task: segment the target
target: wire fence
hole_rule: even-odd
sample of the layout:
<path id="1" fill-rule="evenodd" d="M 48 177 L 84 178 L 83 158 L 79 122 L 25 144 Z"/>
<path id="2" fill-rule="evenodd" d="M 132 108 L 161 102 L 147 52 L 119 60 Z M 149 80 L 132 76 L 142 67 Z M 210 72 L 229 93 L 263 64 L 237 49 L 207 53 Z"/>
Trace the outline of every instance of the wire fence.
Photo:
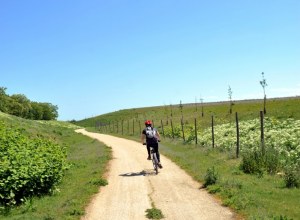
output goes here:
<path id="1" fill-rule="evenodd" d="M 192 123 L 191 119 L 185 121 L 183 116 L 180 118 L 169 118 L 157 120 L 152 120 L 153 126 L 157 128 L 160 133 L 164 138 L 168 138 L 180 140 L 184 142 L 193 142 L 197 145 L 199 145 L 199 137 L 204 129 L 210 129 L 206 126 L 201 123 L 203 117 L 193 119 Z M 140 136 L 142 132 L 143 125 L 143 121 L 136 118 L 134 119 L 117 121 L 104 124 L 98 121 L 95 125 L 95 129 L 96 129 L 102 133 L 108 133 L 124 135 L 131 136 Z M 230 115 L 230 119 L 229 123 L 234 124 L 236 132 L 236 138 L 234 142 L 235 146 L 235 155 L 237 159 L 240 154 L 240 134 L 239 119 L 238 112 L 235 112 L 234 116 Z M 215 133 L 216 133 L 215 128 L 216 124 L 220 124 L 224 122 L 219 117 L 216 121 L 216 115 L 211 115 L 210 118 L 211 140 L 211 147 L 215 149 L 217 141 Z M 259 111 L 260 125 L 260 142 L 262 154 L 265 154 L 264 126 L 264 115 L 263 111 Z M 234 117 L 234 121 L 233 122 L 232 117 Z"/>

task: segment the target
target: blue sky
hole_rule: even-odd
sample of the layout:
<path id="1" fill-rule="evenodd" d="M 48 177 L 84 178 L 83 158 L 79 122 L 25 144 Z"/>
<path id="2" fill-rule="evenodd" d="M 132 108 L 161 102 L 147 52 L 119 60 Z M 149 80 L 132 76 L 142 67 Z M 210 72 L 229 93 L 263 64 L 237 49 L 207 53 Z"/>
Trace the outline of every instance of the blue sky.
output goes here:
<path id="1" fill-rule="evenodd" d="M 266 93 L 268 97 L 296 96 L 300 94 L 300 0 L 214 0 L 210 1 L 194 0 L 154 0 L 150 1 L 140 0 L 84 0 L 28 0 L 24 1 L 14 0 L 0 0 L 0 86 L 6 87 L 8 94 L 24 94 L 32 101 L 49 102 L 59 107 L 59 120 L 78 120 L 122 109 L 173 104 L 194 102 L 202 97 L 205 102 L 228 100 L 228 86 L 232 89 L 234 100 L 242 99 L 263 98 L 263 91 L 259 82 L 263 71 L 267 82 Z"/>

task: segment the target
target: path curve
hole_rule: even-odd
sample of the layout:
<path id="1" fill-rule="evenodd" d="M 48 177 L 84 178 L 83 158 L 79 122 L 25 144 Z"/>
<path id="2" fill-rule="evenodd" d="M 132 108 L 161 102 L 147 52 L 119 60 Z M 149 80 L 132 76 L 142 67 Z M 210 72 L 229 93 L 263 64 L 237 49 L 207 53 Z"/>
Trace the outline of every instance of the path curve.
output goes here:
<path id="1" fill-rule="evenodd" d="M 147 155 L 145 147 L 138 142 L 103 134 L 87 132 L 83 129 L 79 129 L 75 131 L 81 133 L 102 142 L 112 148 L 113 156 L 110 166 L 107 178 L 109 184 L 101 189 L 97 195 L 92 200 L 86 210 L 86 214 L 81 220 L 138 220 L 147 219 L 145 210 L 151 208 L 151 202 L 157 208 L 161 210 L 167 220 L 220 220 L 235 219 L 235 214 L 229 209 L 220 205 L 215 199 L 204 190 L 199 188 L 201 185 L 195 181 L 174 163 L 161 154 L 161 161 L 163 166 L 158 175 L 154 175 L 151 161 L 146 160 Z"/>

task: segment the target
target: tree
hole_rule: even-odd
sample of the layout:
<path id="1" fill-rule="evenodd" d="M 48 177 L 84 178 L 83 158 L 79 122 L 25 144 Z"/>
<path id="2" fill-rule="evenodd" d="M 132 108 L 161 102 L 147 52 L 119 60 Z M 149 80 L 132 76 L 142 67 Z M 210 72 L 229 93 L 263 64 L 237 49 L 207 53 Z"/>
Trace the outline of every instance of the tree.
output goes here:
<path id="1" fill-rule="evenodd" d="M 58 111 L 57 113 L 58 107 L 53 105 L 50 103 L 40 103 L 41 106 L 43 110 L 43 115 L 42 120 L 56 120 L 58 116 Z"/>
<path id="2" fill-rule="evenodd" d="M 25 95 L 21 94 L 15 94 L 11 96 L 11 98 L 13 101 L 13 105 L 10 107 L 15 109 L 10 109 L 11 114 L 24 118 L 30 118 L 31 103 L 30 101 Z M 13 112 L 15 113 L 12 113 Z"/>
<path id="3" fill-rule="evenodd" d="M 43 118 L 43 109 L 42 105 L 41 105 L 37 102 L 32 102 L 31 105 L 32 109 L 31 107 L 30 114 L 30 118 L 34 120 L 42 120 Z"/>
<path id="4" fill-rule="evenodd" d="M 170 105 L 170 113 L 171 119 L 173 116 L 173 107 L 171 103 Z"/>
<path id="5" fill-rule="evenodd" d="M 200 95 L 201 108 L 201 115 L 203 118 L 204 114 L 203 101 L 203 99 Z"/>
<path id="6" fill-rule="evenodd" d="M 10 96 L 6 94 L 6 88 L 4 87 L 0 87 L 0 111 L 13 115 L 20 117 L 29 119 L 42 120 L 56 120 L 58 116 L 58 107 L 49 103 L 45 103 L 31 102 L 25 95 L 21 94 L 15 94 Z"/>
<path id="7" fill-rule="evenodd" d="M 164 112 L 167 118 L 166 125 L 168 125 L 168 109 L 166 105 L 164 103 Z"/>
<path id="8" fill-rule="evenodd" d="M 229 113 L 232 114 L 232 108 L 234 104 L 232 100 L 232 90 L 230 86 L 228 88 L 229 105 L 230 105 L 229 108 L 230 106 Z"/>
<path id="9" fill-rule="evenodd" d="M 263 89 L 264 96 L 263 109 L 265 115 L 266 113 L 266 94 L 265 89 L 267 85 L 266 80 L 264 77 L 264 72 L 260 73 L 262 74 L 262 81 L 261 79 L 260 83 Z"/>
<path id="10" fill-rule="evenodd" d="M 180 99 L 179 109 L 180 107 L 181 116 L 183 119 L 183 108 L 182 101 Z"/>
<path id="11" fill-rule="evenodd" d="M 7 113 L 8 109 L 8 106 L 7 106 L 9 102 L 8 101 L 9 97 L 6 93 L 6 89 L 8 89 L 4 87 L 0 87 L 0 111 Z"/>
<path id="12" fill-rule="evenodd" d="M 14 115 L 18 117 L 23 117 L 22 114 L 23 116 L 24 109 L 21 103 L 20 103 L 16 100 L 13 98 L 9 97 L 9 102 L 7 106 L 8 110 L 7 113 L 13 115 Z"/>

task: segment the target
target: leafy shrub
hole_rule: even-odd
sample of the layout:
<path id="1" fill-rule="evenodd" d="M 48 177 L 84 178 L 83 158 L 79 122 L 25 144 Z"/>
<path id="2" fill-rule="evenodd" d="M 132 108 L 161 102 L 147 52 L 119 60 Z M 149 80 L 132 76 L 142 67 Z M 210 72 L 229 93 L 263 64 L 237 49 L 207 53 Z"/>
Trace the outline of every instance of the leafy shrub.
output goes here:
<path id="1" fill-rule="evenodd" d="M 182 136 L 182 131 L 181 126 L 177 125 L 179 126 L 173 126 L 173 132 L 174 138 L 181 138 Z M 166 128 L 165 126 L 165 136 L 169 138 L 172 138 L 172 130 L 171 126 L 167 126 Z"/>
<path id="2" fill-rule="evenodd" d="M 255 150 L 243 154 L 242 161 L 240 166 L 244 173 L 253 174 L 262 174 L 263 172 L 263 157 L 261 152 L 257 150 Z"/>
<path id="3" fill-rule="evenodd" d="M 214 165 L 212 168 L 208 168 L 204 179 L 204 187 L 206 187 L 210 185 L 216 184 L 217 181 L 219 177 L 218 173 L 216 171 Z"/>
<path id="4" fill-rule="evenodd" d="M 147 213 L 146 216 L 147 218 L 152 219 L 160 219 L 164 218 L 164 214 L 163 216 L 162 211 L 156 208 L 151 208 L 153 209 L 147 209 L 146 212 Z"/>
<path id="5" fill-rule="evenodd" d="M 11 206 L 25 201 L 29 197 L 35 195 L 39 195 L 52 192 L 57 184 L 62 178 L 64 169 L 67 169 L 66 156 L 66 148 L 41 138 L 31 139 L 23 134 L 19 130 L 6 127 L 4 123 L 0 123 L 0 206 Z"/>
<path id="6" fill-rule="evenodd" d="M 280 161 L 280 155 L 278 151 L 271 147 L 267 147 L 264 156 L 261 151 L 261 150 L 257 149 L 248 151 L 243 153 L 243 156 L 242 161 L 240 166 L 242 170 L 246 173 L 253 174 L 257 174 L 262 175 L 264 171 L 265 171 L 270 174 L 275 174 L 282 166 Z"/>
<path id="7" fill-rule="evenodd" d="M 300 185 L 300 171 L 299 167 L 298 167 L 294 165 L 288 165 L 285 167 L 284 178 L 285 184 L 287 188 L 299 187 Z"/>

